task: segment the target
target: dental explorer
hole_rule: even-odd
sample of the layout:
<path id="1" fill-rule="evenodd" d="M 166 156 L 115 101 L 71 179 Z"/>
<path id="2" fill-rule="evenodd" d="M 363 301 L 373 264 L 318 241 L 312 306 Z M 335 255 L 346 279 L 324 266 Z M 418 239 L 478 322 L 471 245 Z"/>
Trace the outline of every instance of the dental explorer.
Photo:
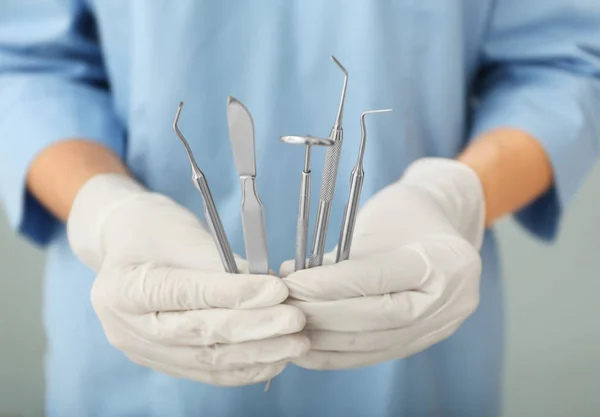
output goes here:
<path id="1" fill-rule="evenodd" d="M 263 207 L 256 188 L 256 169 L 254 126 L 253 119 L 247 109 L 238 99 L 229 96 L 227 106 L 229 134 L 232 147 L 235 165 L 237 169 L 242 189 L 242 223 L 246 253 L 250 274 L 269 274 L 267 238 Z"/>
<path id="2" fill-rule="evenodd" d="M 348 72 L 340 62 L 332 55 L 331 58 L 344 74 L 344 79 L 340 102 L 336 119 L 328 138 L 334 141 L 334 145 L 328 148 L 326 152 L 321 185 L 320 196 L 313 240 L 313 245 L 309 261 L 309 268 L 321 266 L 323 261 L 327 233 L 331 210 L 343 139 L 342 123 L 348 76 Z"/>
<path id="3" fill-rule="evenodd" d="M 310 212 L 311 176 L 311 150 L 312 146 L 331 146 L 335 143 L 330 139 L 319 138 L 307 135 L 305 136 L 284 136 L 280 137 L 281 141 L 288 144 L 296 144 L 305 145 L 304 169 L 301 174 L 301 179 L 299 203 L 296 237 L 295 260 L 295 270 L 297 271 L 306 268 L 306 252 L 308 229 L 308 224 Z"/>
<path id="4" fill-rule="evenodd" d="M 192 170 L 192 181 L 194 185 L 200 192 L 203 198 L 204 204 L 204 210 L 206 221 L 211 232 L 226 272 L 238 274 L 238 270 L 233 253 L 222 224 L 207 181 L 204 174 L 199 168 L 196 162 L 188 142 L 178 128 L 178 123 L 184 102 L 180 102 L 173 124 L 173 129 L 181 141 L 186 151 Z"/>
<path id="5" fill-rule="evenodd" d="M 361 130 L 361 138 L 357 162 L 351 172 L 349 197 L 345 208 L 339 240 L 337 249 L 336 262 L 340 262 L 348 259 L 350 252 L 360 197 L 361 192 L 364 179 L 364 174 L 363 163 L 367 134 L 365 122 L 365 116 L 368 114 L 382 113 L 392 111 L 392 109 L 384 109 L 380 110 L 370 110 L 362 113 L 360 118 Z"/>

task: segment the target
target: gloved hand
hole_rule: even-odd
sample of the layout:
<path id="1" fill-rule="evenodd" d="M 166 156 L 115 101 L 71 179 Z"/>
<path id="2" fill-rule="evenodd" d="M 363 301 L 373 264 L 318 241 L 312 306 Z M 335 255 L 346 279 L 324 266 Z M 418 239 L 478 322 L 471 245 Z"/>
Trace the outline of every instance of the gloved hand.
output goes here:
<path id="1" fill-rule="evenodd" d="M 88 181 L 78 193 L 67 223 L 69 243 L 77 257 L 97 273 L 91 293 L 91 301 L 109 342 L 136 363 L 170 375 L 217 385 L 230 386 L 252 384 L 272 378 L 281 372 L 290 360 L 306 354 L 310 342 L 305 335 L 297 333 L 305 326 L 305 317 L 298 308 L 281 303 L 288 297 L 288 290 L 279 278 L 267 275 L 226 274 L 212 237 L 192 213 L 165 196 L 147 191 L 127 177 L 118 175 L 99 175 Z M 240 271 L 247 270 L 245 261 L 238 260 Z"/>
<path id="2" fill-rule="evenodd" d="M 433 158 L 414 162 L 399 181 L 390 185 L 372 197 L 359 212 L 349 260 L 331 265 L 335 257 L 335 250 L 325 256 L 325 266 L 293 272 L 294 261 L 286 261 L 280 269 L 290 293 L 288 304 L 302 309 L 307 319 L 306 331 L 311 341 L 311 352 L 306 356 L 297 359 L 293 362 L 308 369 L 338 369 L 358 367 L 409 356 L 449 337 L 478 306 L 481 265 L 479 253 L 483 238 L 485 212 L 483 190 L 479 179 L 470 168 L 457 161 Z"/>

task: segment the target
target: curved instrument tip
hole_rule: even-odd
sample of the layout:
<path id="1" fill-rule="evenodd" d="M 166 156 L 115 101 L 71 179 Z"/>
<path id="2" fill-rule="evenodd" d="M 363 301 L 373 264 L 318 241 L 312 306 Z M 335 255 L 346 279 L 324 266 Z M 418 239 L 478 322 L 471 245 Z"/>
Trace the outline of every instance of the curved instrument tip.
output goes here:
<path id="1" fill-rule="evenodd" d="M 180 101 L 176 113 L 173 123 L 173 128 L 177 133 L 178 129 L 178 123 L 183 105 L 183 101 Z"/>
<path id="2" fill-rule="evenodd" d="M 363 111 L 360 116 L 361 128 L 363 135 L 366 135 L 365 120 L 365 116 L 369 114 L 383 113 L 390 112 L 393 110 L 391 109 L 380 109 L 376 110 L 371 110 Z"/>
<path id="3" fill-rule="evenodd" d="M 383 113 L 390 112 L 393 110 L 391 109 L 379 109 L 377 110 L 368 110 L 361 113 L 361 117 L 363 117 L 367 115 L 368 114 Z"/>
<path id="4" fill-rule="evenodd" d="M 346 69 L 337 58 L 333 55 L 330 56 L 334 63 L 342 70 L 346 77 L 348 76 L 348 72 Z"/>
<path id="5" fill-rule="evenodd" d="M 197 177 L 201 177 L 204 175 L 198 167 L 189 144 L 184 136 L 181 132 L 178 126 L 178 122 L 180 117 L 181 111 L 184 102 L 180 102 L 173 124 L 173 128 L 177 136 L 183 145 L 187 154 L 193 172 Z"/>
<path id="6" fill-rule="evenodd" d="M 235 112 L 235 107 L 241 108 L 242 110 L 252 122 L 252 127 L 253 125 L 252 117 L 249 110 L 244 103 L 243 104 L 240 100 L 233 96 L 228 96 L 228 108 L 233 108 Z M 238 113 L 233 112 L 235 113 L 228 113 L 228 117 L 234 116 Z M 231 109 L 228 110 L 231 111 Z"/>
<path id="7" fill-rule="evenodd" d="M 344 79 L 341 96 L 337 114 L 334 126 L 335 130 L 341 129 L 343 116 L 344 106 L 345 99 L 348 80 L 348 73 L 346 69 L 333 54 L 330 57 L 337 66 L 343 71 L 344 75 Z"/>
<path id="8" fill-rule="evenodd" d="M 236 97 L 232 96 L 228 96 L 227 100 L 227 104 L 229 105 L 235 103 L 241 103 Z"/>

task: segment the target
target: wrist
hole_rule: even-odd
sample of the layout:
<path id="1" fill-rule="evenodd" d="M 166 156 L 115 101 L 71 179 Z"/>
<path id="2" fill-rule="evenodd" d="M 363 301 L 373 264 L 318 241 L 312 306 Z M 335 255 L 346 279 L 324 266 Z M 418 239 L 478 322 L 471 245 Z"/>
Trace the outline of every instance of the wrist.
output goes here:
<path id="1" fill-rule="evenodd" d="M 482 183 L 475 171 L 467 165 L 459 161 L 445 158 L 423 158 L 413 162 L 406 170 L 400 181 L 405 185 L 417 187 L 428 192 L 443 209 L 455 230 L 479 250 L 483 242 L 483 236 L 485 229 L 486 208 L 484 191 Z"/>
<path id="2" fill-rule="evenodd" d="M 111 173 L 95 175 L 81 186 L 74 199 L 70 213 L 67 220 L 67 234 L 71 248 L 82 262 L 94 270 L 98 269 L 104 256 L 104 251 L 102 245 L 102 230 L 105 222 L 116 209 L 132 199 L 147 192 L 143 186 L 127 175 Z"/>
<path id="3" fill-rule="evenodd" d="M 126 168 L 117 155 L 104 146 L 93 141 L 82 139 L 66 139 L 57 142 L 42 151 L 35 157 L 30 166 L 27 175 L 27 185 L 28 189 L 42 205 L 62 221 L 67 221 L 74 199 L 82 185 L 97 174 L 106 173 L 114 173 L 127 174 Z"/>

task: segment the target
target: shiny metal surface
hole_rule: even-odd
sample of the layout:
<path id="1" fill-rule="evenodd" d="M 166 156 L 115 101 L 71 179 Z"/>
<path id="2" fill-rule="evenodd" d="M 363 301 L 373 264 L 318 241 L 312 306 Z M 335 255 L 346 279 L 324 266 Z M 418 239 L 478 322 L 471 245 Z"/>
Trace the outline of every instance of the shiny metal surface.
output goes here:
<path id="1" fill-rule="evenodd" d="M 242 192 L 241 212 L 246 254 L 250 274 L 269 274 L 267 237 L 263 205 L 258 195 L 256 184 L 255 146 L 254 133 L 254 126 L 252 118 L 248 110 L 240 101 L 233 97 L 229 97 L 227 110 L 230 139 L 233 151 L 235 164 L 239 175 Z"/>
<path id="2" fill-rule="evenodd" d="M 313 240 L 313 245 L 309 261 L 310 268 L 322 265 L 329 222 L 339 163 L 343 139 L 343 131 L 342 126 L 344 106 L 348 79 L 348 73 L 344 66 L 332 55 L 332 59 L 344 74 L 344 81 L 337 116 L 329 137 L 335 144 L 328 149 L 325 156 L 325 162 L 322 176 L 320 196 Z"/>
<path id="3" fill-rule="evenodd" d="M 383 113 L 393 111 L 390 109 L 383 109 L 381 110 L 371 110 L 363 112 L 360 119 L 361 129 L 361 138 L 358 156 L 356 165 L 351 172 L 349 197 L 345 207 L 339 241 L 337 247 L 336 262 L 341 262 L 349 258 L 358 208 L 364 179 L 364 173 L 363 162 L 367 136 L 365 121 L 365 116 L 368 114 Z"/>
<path id="4" fill-rule="evenodd" d="M 256 176 L 255 146 L 254 133 L 254 124 L 249 112 L 245 105 L 235 98 L 230 96 L 228 99 L 227 107 L 229 135 L 231 142 L 235 165 L 240 176 Z"/>
<path id="5" fill-rule="evenodd" d="M 188 143 L 178 127 L 178 123 L 183 105 L 181 101 L 177 110 L 173 124 L 173 128 L 175 132 L 184 146 L 189 160 L 192 172 L 192 181 L 194 185 L 200 192 L 203 198 L 205 216 L 208 227 L 212 235 L 226 272 L 234 273 L 238 273 L 238 270 L 233 253 L 220 218 L 207 181 L 203 173 L 198 166 Z"/>
<path id="6" fill-rule="evenodd" d="M 309 135 L 304 136 L 283 136 L 279 139 L 284 143 L 293 144 L 305 144 L 305 149 L 304 168 L 301 175 L 300 193 L 298 213 L 295 254 L 295 271 L 306 268 L 306 260 L 308 228 L 308 224 L 310 212 L 311 178 L 311 147 L 315 145 L 320 146 L 333 146 L 334 142 L 330 139 L 313 137 Z"/>

